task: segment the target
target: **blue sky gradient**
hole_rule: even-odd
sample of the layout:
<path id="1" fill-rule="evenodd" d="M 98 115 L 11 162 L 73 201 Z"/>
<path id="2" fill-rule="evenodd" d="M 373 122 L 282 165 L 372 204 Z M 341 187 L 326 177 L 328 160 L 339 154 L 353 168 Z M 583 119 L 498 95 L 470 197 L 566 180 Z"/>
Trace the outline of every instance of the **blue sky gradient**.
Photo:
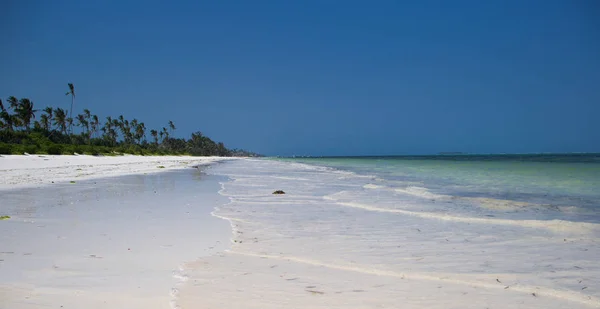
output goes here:
<path id="1" fill-rule="evenodd" d="M 2 43 L 0 62 L 0 97 L 30 97 L 39 109 L 46 105 L 68 107 L 67 82 L 74 82 L 77 92 L 76 113 L 86 108 L 102 117 L 119 115 L 144 121 L 149 128 L 160 128 L 172 119 L 178 128 L 175 135 L 185 137 L 198 130 L 230 147 L 247 149 L 270 155 L 369 155 L 422 154 L 452 151 L 483 153 L 564 152 L 600 152 L 600 3 L 593 1 L 283 1 L 8 1 L 1 1 L 0 35 Z"/>

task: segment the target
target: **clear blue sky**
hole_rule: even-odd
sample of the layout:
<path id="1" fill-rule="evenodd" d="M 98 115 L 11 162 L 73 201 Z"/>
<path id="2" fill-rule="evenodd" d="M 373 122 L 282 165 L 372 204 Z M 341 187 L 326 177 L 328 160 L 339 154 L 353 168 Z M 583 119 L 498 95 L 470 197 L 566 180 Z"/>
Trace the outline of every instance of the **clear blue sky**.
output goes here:
<path id="1" fill-rule="evenodd" d="M 148 127 L 162 127 L 172 119 L 178 128 L 176 135 L 183 137 L 198 130 L 230 147 L 243 148 L 271 155 L 349 155 L 434 153 L 442 151 L 489 152 L 600 152 L 600 1 L 522 1 L 154 1 L 7 1 L 0 1 L 0 44 L 0 96 L 30 97 L 39 108 L 48 105 L 68 108 L 67 82 L 74 82 L 77 91 L 76 112 L 86 108 L 102 117 L 122 115 L 144 121 Z"/>

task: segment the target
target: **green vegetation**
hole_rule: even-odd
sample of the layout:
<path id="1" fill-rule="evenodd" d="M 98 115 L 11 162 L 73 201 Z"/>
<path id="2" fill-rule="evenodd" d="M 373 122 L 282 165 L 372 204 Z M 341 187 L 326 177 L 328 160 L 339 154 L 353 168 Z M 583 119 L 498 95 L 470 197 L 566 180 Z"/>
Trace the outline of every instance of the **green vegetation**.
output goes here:
<path id="1" fill-rule="evenodd" d="M 66 94 L 71 96 L 71 112 L 61 108 L 46 107 L 37 116 L 38 110 L 34 109 L 34 103 L 27 98 L 18 99 L 13 96 L 6 99 L 6 107 L 0 98 L 0 154 L 49 154 L 53 155 L 68 154 L 109 155 L 131 154 L 142 155 L 182 155 L 205 156 L 258 156 L 257 154 L 242 150 L 234 149 L 227 149 L 223 143 L 216 142 L 199 132 L 192 133 L 189 139 L 171 137 L 176 129 L 174 122 L 168 120 L 168 125 L 158 130 L 152 129 L 148 131 L 144 123 L 135 119 L 127 120 L 122 114 L 116 118 L 107 117 L 103 123 L 97 115 L 93 115 L 88 109 L 84 109 L 82 114 L 73 115 L 72 111 L 75 100 L 75 89 L 73 84 L 68 83 L 69 90 Z M 149 132 L 151 139 L 146 139 Z M 73 126 L 80 128 L 74 131 Z"/>
<path id="2" fill-rule="evenodd" d="M 10 216 L 4 215 L 2 216 L 0 216 L 0 220 L 7 220 L 11 218 Z"/>

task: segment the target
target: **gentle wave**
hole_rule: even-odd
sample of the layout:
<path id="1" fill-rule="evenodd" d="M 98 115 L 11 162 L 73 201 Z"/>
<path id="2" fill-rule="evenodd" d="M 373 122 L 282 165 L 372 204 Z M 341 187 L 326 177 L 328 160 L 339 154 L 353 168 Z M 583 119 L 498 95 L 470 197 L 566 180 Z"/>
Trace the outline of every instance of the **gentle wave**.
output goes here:
<path id="1" fill-rule="evenodd" d="M 549 230 L 560 233 L 572 233 L 583 234 L 596 233 L 600 231 L 600 224 L 559 220 L 517 220 L 490 218 L 464 217 L 440 213 L 425 212 L 421 212 L 398 209 L 383 208 L 366 204 L 351 202 L 342 202 L 338 200 L 333 196 L 325 196 L 324 199 L 332 201 L 338 205 L 356 208 L 371 211 L 402 214 L 427 219 L 435 219 L 447 221 L 470 223 L 503 225 L 518 226 L 532 228 L 540 228 Z"/>
<path id="2" fill-rule="evenodd" d="M 456 201 L 466 202 L 471 205 L 490 210 L 501 211 L 528 210 L 544 210 L 551 209 L 566 213 L 576 213 L 579 209 L 578 207 L 565 205 L 566 206 L 555 206 L 548 204 L 543 204 L 504 199 L 493 198 L 489 197 L 468 197 L 439 194 L 434 193 L 424 187 L 414 186 L 410 186 L 403 188 L 398 188 L 388 187 L 381 185 L 377 185 L 369 183 L 362 187 L 366 189 L 377 190 L 382 190 L 429 200 Z"/>

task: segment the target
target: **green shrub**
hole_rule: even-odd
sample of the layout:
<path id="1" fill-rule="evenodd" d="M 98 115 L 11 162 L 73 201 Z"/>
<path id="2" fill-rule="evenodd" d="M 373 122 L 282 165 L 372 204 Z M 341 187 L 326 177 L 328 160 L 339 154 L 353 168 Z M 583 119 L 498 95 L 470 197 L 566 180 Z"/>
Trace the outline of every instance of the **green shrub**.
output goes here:
<path id="1" fill-rule="evenodd" d="M 10 144 L 6 144 L 2 143 L 0 145 L 0 154 L 12 154 L 12 146 Z"/>
<path id="2" fill-rule="evenodd" d="M 92 154 L 94 155 L 103 154 L 107 154 L 111 152 L 111 149 L 105 146 L 95 146 L 94 149 L 96 153 L 97 154 Z"/>
<path id="3" fill-rule="evenodd" d="M 64 147 L 62 149 L 62 154 L 72 155 L 75 151 L 75 145 L 65 144 L 60 146 Z"/>
<path id="4" fill-rule="evenodd" d="M 18 144 L 13 144 L 11 148 L 12 154 L 21 155 L 25 152 L 24 145 Z"/>
<path id="5" fill-rule="evenodd" d="M 59 155 L 63 153 L 63 145 L 53 144 L 49 146 L 48 146 L 46 150 L 47 153 L 53 155 Z"/>
<path id="6" fill-rule="evenodd" d="M 99 153 L 100 152 L 96 149 L 99 147 L 91 146 L 85 146 L 84 154 L 91 155 L 98 155 Z"/>
<path id="7" fill-rule="evenodd" d="M 71 153 L 69 154 L 75 154 L 73 153 L 82 154 L 84 153 L 84 146 L 80 145 L 72 145 L 72 146 L 69 152 Z"/>
<path id="8" fill-rule="evenodd" d="M 23 150 L 24 153 L 35 154 L 39 152 L 39 150 L 38 146 L 34 144 L 33 145 L 29 144 L 31 145 L 24 145 Z"/>

